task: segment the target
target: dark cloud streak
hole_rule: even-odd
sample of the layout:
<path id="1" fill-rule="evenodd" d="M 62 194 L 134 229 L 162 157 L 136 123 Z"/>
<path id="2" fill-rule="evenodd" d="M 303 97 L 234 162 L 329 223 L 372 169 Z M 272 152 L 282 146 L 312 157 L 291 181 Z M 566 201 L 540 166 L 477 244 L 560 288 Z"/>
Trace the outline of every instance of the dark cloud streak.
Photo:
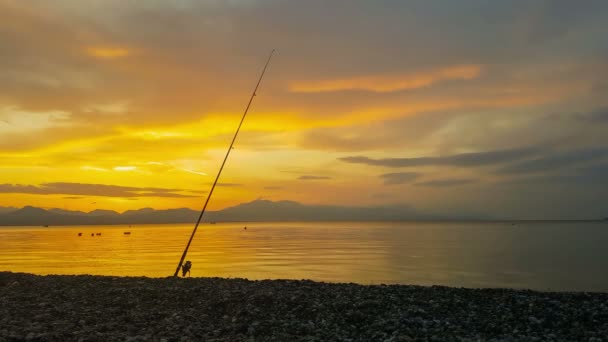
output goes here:
<path id="1" fill-rule="evenodd" d="M 591 123 L 608 123 L 608 107 L 603 107 L 582 115 L 582 119 Z"/>
<path id="2" fill-rule="evenodd" d="M 512 186 L 510 185 L 519 184 L 531 187 L 550 184 L 554 186 L 561 185 L 568 187 L 592 186 L 597 189 L 604 189 L 608 187 L 608 163 L 602 163 L 568 170 L 559 169 L 557 173 L 540 173 L 511 178 L 498 183 L 498 184 Z"/>
<path id="3" fill-rule="evenodd" d="M 520 149 L 500 150 L 483 152 L 465 153 L 439 157 L 394 158 L 373 159 L 365 156 L 352 156 L 340 158 L 338 160 L 349 163 L 398 168 L 403 167 L 428 166 L 445 166 L 468 167 L 492 165 L 519 160 L 532 156 L 538 152 L 536 149 L 528 148 L 522 148 Z"/>
<path id="4" fill-rule="evenodd" d="M 409 172 L 402 172 L 398 173 L 390 173 L 384 174 L 380 176 L 383 180 L 385 185 L 396 185 L 409 183 L 417 179 L 420 175 L 419 173 Z"/>
<path id="5" fill-rule="evenodd" d="M 497 170 L 498 173 L 509 174 L 519 174 L 550 171 L 558 171 L 561 169 L 585 162 L 590 162 L 603 159 L 608 157 L 608 148 L 593 148 L 589 149 L 582 149 L 563 152 L 551 155 L 523 161 L 503 167 Z"/>
<path id="6" fill-rule="evenodd" d="M 32 185 L 10 184 L 0 184 L 0 193 L 19 193 L 45 195 L 56 195 L 54 194 L 69 195 L 97 196 L 130 198 L 139 197 L 172 197 L 179 198 L 196 197 L 198 196 L 187 195 L 176 193 L 186 190 L 149 187 L 129 187 L 113 185 L 96 184 L 76 183 L 58 182 L 56 183 L 44 183 L 38 186 Z"/>
<path id="7" fill-rule="evenodd" d="M 416 183 L 414 185 L 418 186 L 441 187 L 445 187 L 465 185 L 470 184 L 477 183 L 479 179 L 467 178 L 461 179 L 440 179 L 422 182 Z"/>
<path id="8" fill-rule="evenodd" d="M 324 176 L 305 175 L 298 177 L 298 180 L 328 180 L 332 177 Z"/>

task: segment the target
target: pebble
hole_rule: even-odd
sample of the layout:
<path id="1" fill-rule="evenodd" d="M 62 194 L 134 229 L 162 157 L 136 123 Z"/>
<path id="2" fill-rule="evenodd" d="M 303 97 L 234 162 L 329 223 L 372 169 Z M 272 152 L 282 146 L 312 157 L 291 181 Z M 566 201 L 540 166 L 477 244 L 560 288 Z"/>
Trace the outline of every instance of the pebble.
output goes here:
<path id="1" fill-rule="evenodd" d="M 0 272 L 0 340 L 59 341 L 200 341 L 375 341 L 398 342 L 429 341 L 571 341 L 608 342 L 604 337 L 608 335 L 608 293 L 535 292 L 526 290 L 453 288 L 437 286 L 430 287 L 399 285 L 382 285 L 332 284 L 308 281 L 280 280 L 250 281 L 243 279 L 197 278 L 126 278 L 91 276 L 37 276 L 19 273 Z"/>

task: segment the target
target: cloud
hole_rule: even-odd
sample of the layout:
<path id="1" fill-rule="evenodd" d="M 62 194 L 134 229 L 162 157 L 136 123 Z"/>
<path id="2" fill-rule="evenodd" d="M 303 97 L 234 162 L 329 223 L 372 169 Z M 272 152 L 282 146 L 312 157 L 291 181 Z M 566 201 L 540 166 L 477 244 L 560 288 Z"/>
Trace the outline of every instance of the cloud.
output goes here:
<path id="1" fill-rule="evenodd" d="M 583 186 L 577 190 L 589 191 L 589 189 L 584 187 L 590 186 L 597 190 L 601 191 L 608 186 L 608 163 L 602 163 L 568 169 L 557 169 L 555 173 L 544 173 L 524 174 L 519 177 L 510 178 L 497 183 L 507 185 L 520 184 L 532 188 L 541 185 L 564 186 L 573 189 Z"/>
<path id="2" fill-rule="evenodd" d="M 207 176 L 208 174 L 203 172 L 192 170 L 183 168 L 179 168 L 177 169 L 185 172 L 199 175 L 203 176 Z"/>
<path id="3" fill-rule="evenodd" d="M 108 172 L 109 170 L 105 168 L 103 168 L 87 165 L 83 165 L 85 166 L 81 166 L 81 169 L 87 171 L 91 171 Z"/>
<path id="4" fill-rule="evenodd" d="M 52 111 L 34 112 L 24 111 L 14 107 L 0 107 L 0 122 L 4 123 L 0 127 L 0 134 L 10 134 L 12 133 L 22 135 L 43 131 L 50 128 L 70 126 L 70 120 L 71 114 L 64 111 Z M 0 106 L 3 104 L 0 101 Z"/>
<path id="5" fill-rule="evenodd" d="M 113 185 L 95 184 L 55 182 L 57 183 L 44 183 L 38 186 L 32 185 L 10 184 L 0 184 L 0 193 L 19 193 L 26 194 L 49 195 L 57 194 L 68 195 L 99 196 L 132 198 L 130 197 L 172 197 L 181 198 L 196 197 L 198 196 L 186 195 L 178 193 L 187 190 L 177 189 L 171 189 L 151 187 L 129 187 Z"/>
<path id="6" fill-rule="evenodd" d="M 91 47 L 86 50 L 87 54 L 97 58 L 106 59 L 114 59 L 124 57 L 130 55 L 130 51 L 128 49 L 119 47 Z"/>
<path id="7" fill-rule="evenodd" d="M 427 87 L 439 82 L 451 80 L 468 80 L 476 78 L 481 74 L 481 68 L 479 65 L 463 65 L 442 68 L 425 72 L 421 72 L 408 75 L 397 76 L 391 75 L 375 75 L 345 79 L 323 80 L 294 82 L 289 89 L 294 92 L 308 93 L 331 92 L 349 90 L 361 90 L 381 93 L 388 92 L 392 92 Z"/>
<path id="8" fill-rule="evenodd" d="M 469 167 L 491 165 L 503 163 L 522 159 L 536 154 L 538 151 L 532 148 L 521 148 L 517 149 L 501 150 L 467 153 L 457 154 L 439 157 L 394 158 L 389 158 L 375 159 L 364 156 L 353 156 L 338 158 L 340 160 L 347 163 L 362 164 L 376 166 L 392 167 L 396 168 L 401 167 L 430 166 L 442 165 L 461 167 Z"/>
<path id="9" fill-rule="evenodd" d="M 143 167 L 151 171 L 161 173 L 173 171 L 180 171 L 189 173 L 203 176 L 207 176 L 208 174 L 204 172 L 191 169 L 187 168 L 179 167 L 166 163 L 156 162 L 152 162 L 148 162 L 144 163 Z"/>
<path id="10" fill-rule="evenodd" d="M 296 179 L 303 180 L 326 180 L 331 179 L 331 177 L 325 176 L 306 175 L 305 175 L 303 175 L 299 177 Z"/>
<path id="11" fill-rule="evenodd" d="M 115 171 L 124 172 L 133 171 L 134 171 L 138 168 L 134 166 L 117 166 L 112 169 Z"/>
<path id="12" fill-rule="evenodd" d="M 402 118 L 389 120 L 379 120 L 369 123 L 350 125 L 343 125 L 335 127 L 317 127 L 304 131 L 298 140 L 298 146 L 308 149 L 342 151 L 356 151 L 377 150 L 398 149 L 406 146 L 410 147 L 426 143 L 429 137 L 443 127 L 449 124 L 453 115 L 448 115 L 444 112 L 427 112 L 407 116 Z"/>
<path id="13" fill-rule="evenodd" d="M 419 186 L 440 187 L 447 187 L 463 185 L 470 184 L 478 182 L 478 179 L 466 178 L 462 178 L 460 179 L 440 179 L 422 182 L 417 183 L 413 184 Z"/>
<path id="14" fill-rule="evenodd" d="M 599 108 L 597 109 L 584 114 L 579 114 L 579 118 L 585 121 L 592 123 L 598 123 L 602 124 L 604 123 L 608 123 L 608 107 L 602 107 L 604 108 Z"/>
<path id="15" fill-rule="evenodd" d="M 574 174 L 577 182 L 595 186 L 599 189 L 605 189 L 608 185 L 608 162 L 582 167 L 575 170 Z"/>
<path id="16" fill-rule="evenodd" d="M 417 179 L 420 175 L 419 173 L 409 172 L 402 172 L 398 173 L 390 173 L 384 174 L 380 176 L 383 180 L 385 185 L 393 185 L 409 183 Z"/>
<path id="17" fill-rule="evenodd" d="M 560 152 L 552 155 L 544 156 L 530 160 L 526 160 L 502 167 L 497 170 L 498 173 L 509 174 L 522 174 L 529 173 L 550 171 L 554 172 L 581 163 L 595 161 L 608 158 L 608 148 L 589 148 L 587 149 L 582 149 Z"/>
<path id="18" fill-rule="evenodd" d="M 518 24 L 514 32 L 516 37 L 520 37 L 527 42 L 535 44 L 540 44 L 566 37 L 568 33 L 571 33 L 578 28 L 585 25 L 587 21 L 592 22 L 602 15 L 593 12 L 602 11 L 606 11 L 608 8 L 603 1 L 587 1 L 584 6 L 567 0 L 554 0 L 552 1 L 540 1 L 528 4 L 527 8 L 517 12 L 519 14 L 515 22 Z"/>

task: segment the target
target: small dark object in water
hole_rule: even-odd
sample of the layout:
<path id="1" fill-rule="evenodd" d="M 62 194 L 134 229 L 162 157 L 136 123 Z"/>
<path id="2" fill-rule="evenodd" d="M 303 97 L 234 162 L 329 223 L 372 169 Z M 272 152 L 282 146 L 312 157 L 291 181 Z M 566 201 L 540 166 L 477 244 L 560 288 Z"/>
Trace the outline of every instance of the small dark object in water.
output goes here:
<path id="1" fill-rule="evenodd" d="M 82 234 L 80 231 L 78 234 L 79 237 L 83 235 Z"/>
<path id="2" fill-rule="evenodd" d="M 247 227 L 246 226 L 242 229 L 247 230 Z"/>
<path id="3" fill-rule="evenodd" d="M 132 232 L 127 232 L 129 231 L 122 233 L 125 235 L 130 235 L 131 233 Z"/>
<path id="4" fill-rule="evenodd" d="M 91 233 L 91 236 L 94 236 L 94 233 Z"/>
<path id="5" fill-rule="evenodd" d="M 101 233 L 96 233 L 97 236 L 101 236 Z"/>
<path id="6" fill-rule="evenodd" d="M 192 266 L 192 263 L 190 261 L 186 261 L 184 265 L 182 265 L 182 276 L 185 277 L 187 273 L 188 275 L 189 277 L 190 275 L 190 270 Z"/>

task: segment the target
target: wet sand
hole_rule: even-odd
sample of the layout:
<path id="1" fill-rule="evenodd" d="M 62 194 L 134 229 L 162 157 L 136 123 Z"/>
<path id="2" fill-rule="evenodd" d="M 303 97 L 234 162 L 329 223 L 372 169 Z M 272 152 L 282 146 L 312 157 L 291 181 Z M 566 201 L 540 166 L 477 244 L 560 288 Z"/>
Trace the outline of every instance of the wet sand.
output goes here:
<path id="1" fill-rule="evenodd" d="M 280 280 L 251 281 L 242 279 L 200 278 L 161 278 L 78 276 L 37 276 L 28 274 L 0 272 L 0 341 L 327 341 L 608 341 L 608 293 L 543 292 L 503 289 L 475 289 L 389 285 L 330 284 L 310 281 Z"/>

